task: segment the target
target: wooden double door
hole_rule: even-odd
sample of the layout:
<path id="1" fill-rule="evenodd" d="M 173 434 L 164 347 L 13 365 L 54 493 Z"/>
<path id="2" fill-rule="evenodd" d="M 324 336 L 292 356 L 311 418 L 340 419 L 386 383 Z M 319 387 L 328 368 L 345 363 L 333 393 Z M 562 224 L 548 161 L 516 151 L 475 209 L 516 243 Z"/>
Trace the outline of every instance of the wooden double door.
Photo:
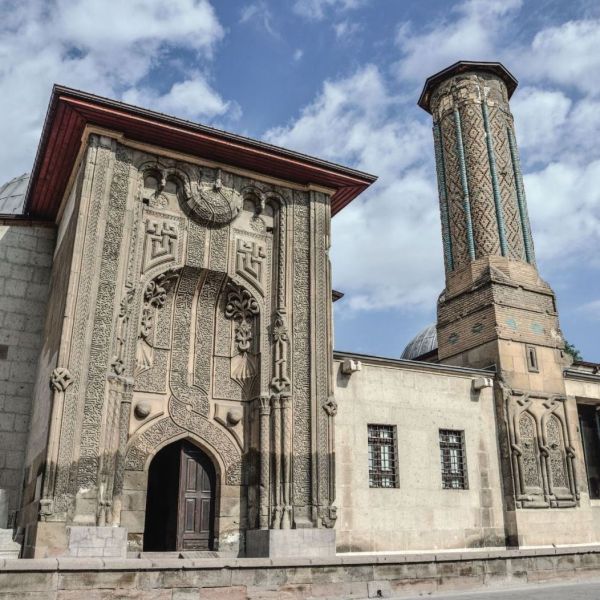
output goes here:
<path id="1" fill-rule="evenodd" d="M 206 454 L 189 442 L 181 441 L 162 449 L 156 456 L 151 464 L 149 473 L 144 547 L 144 551 L 201 550 L 213 550 L 215 511 L 215 491 L 216 481 L 214 465 Z"/>
<path id="2" fill-rule="evenodd" d="M 180 454 L 180 464 L 177 545 L 177 550 L 205 550 L 212 549 L 212 540 L 214 532 L 215 484 L 214 469 L 211 462 L 203 452 L 188 443 L 184 443 L 181 447 Z"/>

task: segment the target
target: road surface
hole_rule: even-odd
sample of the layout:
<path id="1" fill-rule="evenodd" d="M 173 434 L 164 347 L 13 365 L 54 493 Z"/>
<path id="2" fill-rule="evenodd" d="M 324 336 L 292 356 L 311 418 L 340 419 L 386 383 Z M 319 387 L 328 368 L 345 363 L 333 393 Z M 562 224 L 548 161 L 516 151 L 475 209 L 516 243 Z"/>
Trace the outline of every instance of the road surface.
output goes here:
<path id="1" fill-rule="evenodd" d="M 487 590 L 479 592 L 443 593 L 424 594 L 420 596 L 404 597 L 404 600 L 423 600 L 427 598 L 434 600 L 600 600 L 600 581 L 593 582 L 544 585 L 532 584 L 526 587 L 514 588 L 503 590 Z"/>

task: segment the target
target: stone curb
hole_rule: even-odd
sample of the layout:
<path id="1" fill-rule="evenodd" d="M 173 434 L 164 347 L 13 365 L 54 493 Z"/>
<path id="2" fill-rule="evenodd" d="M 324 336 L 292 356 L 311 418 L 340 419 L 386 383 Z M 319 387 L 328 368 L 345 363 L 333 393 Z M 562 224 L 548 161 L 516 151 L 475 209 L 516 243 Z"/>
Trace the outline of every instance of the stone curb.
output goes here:
<path id="1" fill-rule="evenodd" d="M 34 559 L 0 559 L 0 571 L 7 572 L 38 571 L 70 571 L 167 570 L 198 570 L 270 568 L 289 568 L 320 566 L 340 567 L 349 565 L 402 564 L 435 563 L 501 560 L 545 556 L 554 557 L 600 553 L 600 545 L 558 548 L 536 548 L 489 551 L 424 553 L 420 554 L 373 554 L 324 557 L 314 558 L 209 558 L 205 559 L 193 558 L 95 558 L 77 558 L 69 557 Z"/>

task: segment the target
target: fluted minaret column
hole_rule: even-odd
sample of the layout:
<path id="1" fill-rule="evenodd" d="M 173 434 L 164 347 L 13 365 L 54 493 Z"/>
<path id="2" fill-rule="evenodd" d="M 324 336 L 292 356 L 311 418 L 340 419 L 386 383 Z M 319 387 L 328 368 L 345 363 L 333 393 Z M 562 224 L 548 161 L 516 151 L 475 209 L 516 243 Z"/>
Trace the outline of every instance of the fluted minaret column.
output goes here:
<path id="1" fill-rule="evenodd" d="M 479 258 L 496 255 L 533 264 L 535 260 L 512 116 L 508 100 L 518 83 L 505 68 L 497 63 L 474 63 L 462 62 L 428 79 L 419 105 L 432 114 L 446 270 L 452 272 Z"/>
<path id="2" fill-rule="evenodd" d="M 550 288 L 538 275 L 535 256 L 509 99 L 518 83 L 502 64 L 462 61 L 430 77 L 426 83 L 418 104 L 433 116 L 433 132 L 447 285 L 438 303 L 438 356 L 440 360 L 468 366 L 484 367 L 499 361 L 496 341 L 501 339 L 561 348 L 562 340 L 559 333 L 554 294 Z"/>

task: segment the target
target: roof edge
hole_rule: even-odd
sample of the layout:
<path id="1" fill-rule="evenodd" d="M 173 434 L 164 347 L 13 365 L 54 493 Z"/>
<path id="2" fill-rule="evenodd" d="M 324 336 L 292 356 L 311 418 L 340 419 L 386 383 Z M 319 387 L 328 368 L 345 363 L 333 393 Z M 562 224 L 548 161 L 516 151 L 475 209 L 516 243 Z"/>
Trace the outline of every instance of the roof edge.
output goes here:
<path id="1" fill-rule="evenodd" d="M 51 179 L 57 189 L 53 189 L 53 202 L 58 202 L 55 197 L 64 193 L 64 170 L 75 165 L 64 164 L 74 159 L 73 147 L 81 142 L 81 134 L 86 125 L 94 125 L 125 134 L 129 139 L 147 141 L 154 131 L 160 139 L 155 145 L 175 150 L 185 146 L 189 154 L 225 163 L 229 161 L 219 159 L 219 152 L 232 160 L 232 166 L 244 166 L 252 171 L 272 176 L 281 171 L 280 179 L 294 181 L 290 174 L 336 190 L 332 197 L 338 196 L 334 214 L 377 180 L 376 176 L 365 172 L 258 140 L 89 93 L 55 84 L 52 91 L 26 195 L 24 208 L 27 214 L 40 214 L 48 218 L 48 206 L 36 206 L 36 196 L 39 189 L 38 183 L 42 177 L 46 186 Z M 51 155 L 60 143 L 71 150 L 69 157 L 58 161 Z M 50 173 L 58 167 L 62 169 L 59 184 Z M 54 130 L 61 127 L 60 135 Z M 237 157 L 238 164 L 230 157 Z M 325 185 L 326 179 L 331 185 Z"/>
<path id="2" fill-rule="evenodd" d="M 334 350 L 333 355 L 334 360 L 342 360 L 349 358 L 370 364 L 412 369 L 422 371 L 435 371 L 443 373 L 469 376 L 495 376 L 495 370 L 489 369 L 480 369 L 456 366 L 442 363 L 434 363 L 415 360 L 393 358 L 377 356 Z"/>

